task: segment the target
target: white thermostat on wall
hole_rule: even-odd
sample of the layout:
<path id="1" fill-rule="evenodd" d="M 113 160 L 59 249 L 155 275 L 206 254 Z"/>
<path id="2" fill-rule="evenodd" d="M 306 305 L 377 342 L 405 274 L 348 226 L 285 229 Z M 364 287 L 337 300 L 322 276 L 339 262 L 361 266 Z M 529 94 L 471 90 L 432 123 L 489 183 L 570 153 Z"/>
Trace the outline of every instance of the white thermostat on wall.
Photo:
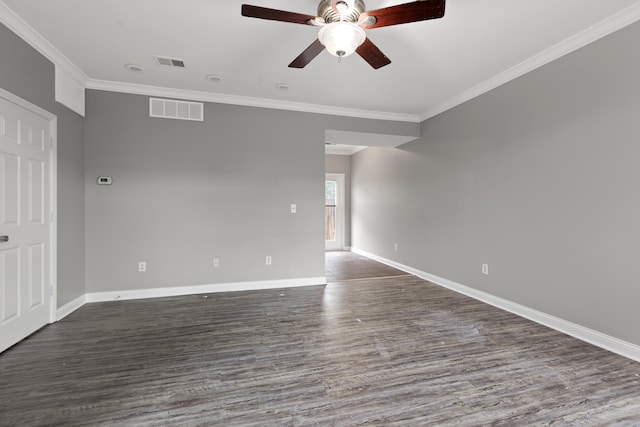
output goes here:
<path id="1" fill-rule="evenodd" d="M 104 176 L 102 176 L 97 178 L 97 183 L 100 185 L 111 185 L 112 183 L 112 177 Z"/>

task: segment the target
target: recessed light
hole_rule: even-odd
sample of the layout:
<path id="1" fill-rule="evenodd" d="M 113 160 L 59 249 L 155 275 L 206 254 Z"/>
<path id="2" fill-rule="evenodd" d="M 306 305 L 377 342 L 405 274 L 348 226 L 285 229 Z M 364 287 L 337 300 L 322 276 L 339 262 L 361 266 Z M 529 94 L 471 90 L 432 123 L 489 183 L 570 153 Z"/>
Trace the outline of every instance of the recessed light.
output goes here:
<path id="1" fill-rule="evenodd" d="M 289 84 L 283 83 L 277 83 L 275 87 L 279 90 L 285 91 L 290 89 L 290 88 Z"/>
<path id="2" fill-rule="evenodd" d="M 136 64 L 126 64 L 125 67 L 128 70 L 134 72 L 140 72 L 144 71 L 144 68 Z"/>
<path id="3" fill-rule="evenodd" d="M 205 76 L 205 78 L 206 80 L 217 83 L 223 80 L 221 76 L 213 74 L 209 74 Z"/>

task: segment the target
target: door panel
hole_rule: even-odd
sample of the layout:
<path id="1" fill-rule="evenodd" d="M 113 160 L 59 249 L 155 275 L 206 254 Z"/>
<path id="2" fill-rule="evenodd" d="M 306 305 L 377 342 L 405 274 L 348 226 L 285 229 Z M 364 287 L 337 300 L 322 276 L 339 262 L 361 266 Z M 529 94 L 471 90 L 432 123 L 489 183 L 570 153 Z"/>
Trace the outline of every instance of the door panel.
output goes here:
<path id="1" fill-rule="evenodd" d="M 29 162 L 29 178 L 28 182 L 29 188 L 29 222 L 32 224 L 44 224 L 44 204 L 45 184 L 44 180 L 45 176 L 45 165 L 43 161 L 30 159 Z"/>
<path id="2" fill-rule="evenodd" d="M 45 270 L 44 243 L 38 243 L 40 244 L 30 245 L 28 249 L 29 257 L 28 256 L 29 288 L 29 309 L 31 310 L 39 306 L 44 304 L 45 284 L 44 272 Z"/>
<path id="3" fill-rule="evenodd" d="M 35 124 L 35 129 L 33 123 L 24 123 L 25 134 L 25 141 L 28 146 L 35 151 L 46 152 L 46 133 L 44 129 L 40 128 L 38 124 Z"/>
<path id="4" fill-rule="evenodd" d="M 20 157 L 9 153 L 0 152 L 0 225 L 18 225 L 20 216 L 19 214 L 20 206 L 19 198 L 20 178 Z"/>
<path id="5" fill-rule="evenodd" d="M 49 217 L 51 203 L 50 196 L 50 162 L 49 144 L 51 124 L 49 120 L 0 96 L 0 236 L 8 236 L 8 241 L 0 241 L 0 352 L 29 335 L 49 322 L 51 311 L 49 287 L 51 283 L 50 272 L 50 235 L 51 231 Z"/>
<path id="6" fill-rule="evenodd" d="M 12 140 L 17 143 L 19 134 L 18 130 L 20 125 L 19 119 L 10 115 L 9 113 L 4 113 L 0 118 L 0 138 L 7 140 L 7 141 Z"/>
<path id="7" fill-rule="evenodd" d="M 12 248 L 0 250 L 0 294 L 2 301 L 0 315 L 0 327 L 13 319 L 17 318 L 20 314 L 20 294 L 19 289 L 20 277 L 20 254 L 16 247 Z"/>

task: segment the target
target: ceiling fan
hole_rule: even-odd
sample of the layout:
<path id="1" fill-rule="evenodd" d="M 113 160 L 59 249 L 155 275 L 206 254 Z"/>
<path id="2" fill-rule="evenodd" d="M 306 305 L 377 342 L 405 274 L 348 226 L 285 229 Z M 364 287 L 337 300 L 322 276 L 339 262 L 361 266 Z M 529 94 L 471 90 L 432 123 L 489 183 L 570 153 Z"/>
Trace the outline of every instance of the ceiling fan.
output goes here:
<path id="1" fill-rule="evenodd" d="M 242 6 L 242 16 L 321 27 L 316 40 L 289 64 L 289 68 L 303 68 L 308 64 L 321 52 L 326 48 L 331 54 L 339 58 L 345 57 L 355 52 L 375 69 L 380 68 L 391 63 L 389 59 L 366 35 L 364 30 L 444 17 L 446 0 L 423 0 L 367 11 L 364 2 L 360 0 L 320 0 L 316 16 L 297 13 L 244 4 Z"/>

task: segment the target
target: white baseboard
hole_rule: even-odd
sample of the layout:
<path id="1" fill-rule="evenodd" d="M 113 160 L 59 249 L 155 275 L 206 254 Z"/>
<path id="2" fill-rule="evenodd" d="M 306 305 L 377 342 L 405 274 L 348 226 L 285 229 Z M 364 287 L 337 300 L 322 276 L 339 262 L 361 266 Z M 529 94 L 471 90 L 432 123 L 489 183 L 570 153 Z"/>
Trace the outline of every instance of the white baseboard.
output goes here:
<path id="1" fill-rule="evenodd" d="M 326 277 L 314 277 L 312 278 L 307 278 L 261 281 L 226 283 L 212 284 L 190 286 L 144 289 L 113 291 L 86 293 L 86 302 L 92 303 L 97 302 L 165 297 L 209 293 L 240 291 L 272 289 L 322 285 L 326 284 Z"/>
<path id="2" fill-rule="evenodd" d="M 352 247 L 350 251 L 406 272 L 441 286 L 525 318 L 571 336 L 604 349 L 636 361 L 640 362 L 640 346 L 628 342 L 582 326 L 522 305 L 463 285 L 376 255 L 360 249 Z"/>
<path id="3" fill-rule="evenodd" d="M 62 319 L 81 307 L 87 302 L 86 294 L 84 294 L 67 303 L 61 307 L 58 308 L 56 312 L 56 322 Z"/>

